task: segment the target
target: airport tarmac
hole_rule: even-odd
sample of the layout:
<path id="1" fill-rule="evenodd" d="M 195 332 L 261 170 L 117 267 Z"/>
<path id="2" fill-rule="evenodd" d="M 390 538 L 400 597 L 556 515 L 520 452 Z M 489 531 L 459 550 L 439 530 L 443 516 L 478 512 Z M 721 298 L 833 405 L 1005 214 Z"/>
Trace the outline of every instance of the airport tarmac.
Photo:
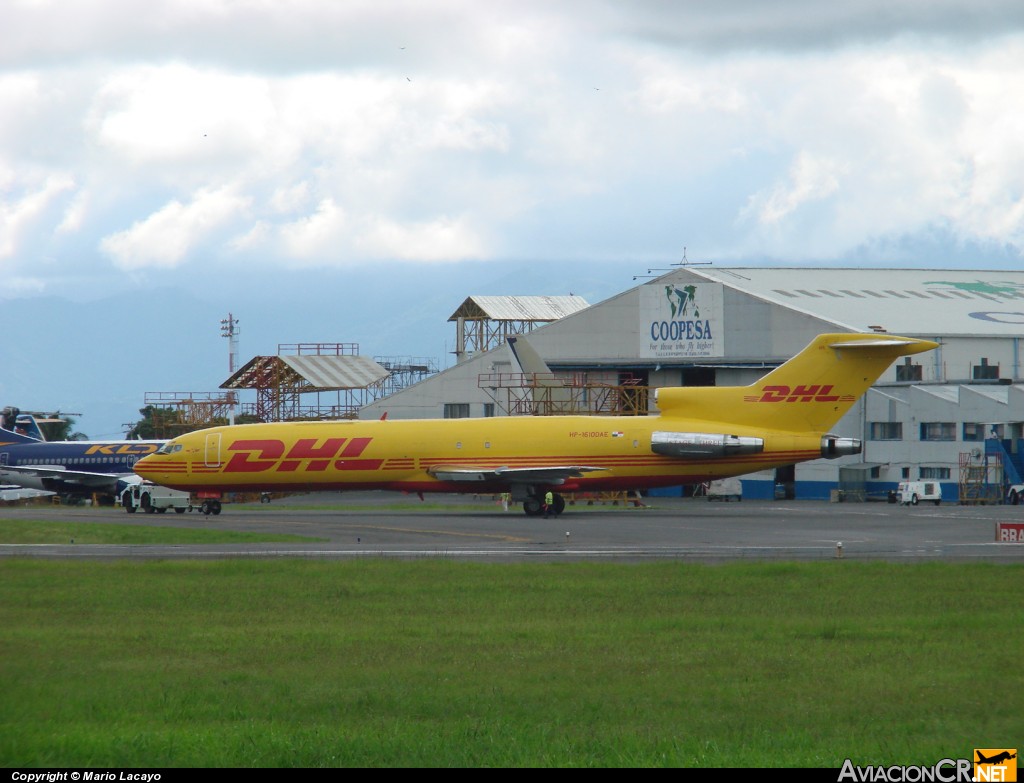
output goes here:
<path id="1" fill-rule="evenodd" d="M 997 543 L 996 522 L 1024 522 L 1024 506 L 899 505 L 886 503 L 831 503 L 819 501 L 767 501 L 709 502 L 705 499 L 645 498 L 644 506 L 578 503 L 556 518 L 527 517 L 517 505 L 506 511 L 490 498 L 452 495 L 427 496 L 425 501 L 395 493 L 362 492 L 341 494 L 327 493 L 282 497 L 266 504 L 226 504 L 221 515 L 125 513 L 123 509 L 64 506 L 7 507 L 0 510 L 1 518 L 55 520 L 85 525 L 107 523 L 282 533 L 311 537 L 309 542 L 288 543 L 160 545 L 0 544 L 0 557 L 93 558 L 234 558 L 238 557 L 389 558 L 441 557 L 481 561 L 623 561 L 675 560 L 712 563 L 733 561 L 832 560 L 940 561 L 1024 563 L 1024 543 Z"/>

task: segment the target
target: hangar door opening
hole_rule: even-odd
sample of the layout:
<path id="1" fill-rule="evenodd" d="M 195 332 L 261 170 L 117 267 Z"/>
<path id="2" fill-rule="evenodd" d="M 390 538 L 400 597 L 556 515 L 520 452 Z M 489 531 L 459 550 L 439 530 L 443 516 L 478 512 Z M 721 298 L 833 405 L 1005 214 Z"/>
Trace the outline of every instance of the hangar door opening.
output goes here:
<path id="1" fill-rule="evenodd" d="M 693 367 L 683 367 L 682 372 L 681 385 L 686 386 L 716 386 L 716 370 L 712 367 L 703 367 L 695 366 Z"/>
<path id="2" fill-rule="evenodd" d="M 775 500 L 788 500 L 795 499 L 795 465 L 787 465 L 779 467 L 775 471 Z"/>

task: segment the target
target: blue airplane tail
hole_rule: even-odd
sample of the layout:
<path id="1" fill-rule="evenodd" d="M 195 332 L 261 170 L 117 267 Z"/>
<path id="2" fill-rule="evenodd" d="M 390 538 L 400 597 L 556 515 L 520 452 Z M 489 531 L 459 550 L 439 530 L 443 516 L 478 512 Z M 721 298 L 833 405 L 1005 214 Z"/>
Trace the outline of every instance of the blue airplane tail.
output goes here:
<path id="1" fill-rule="evenodd" d="M 31 444 L 43 442 L 42 438 L 35 438 L 22 433 L 0 428 L 0 445 L 23 444 Z"/>
<path id="2" fill-rule="evenodd" d="M 0 435 L 5 443 L 31 443 L 45 441 L 46 439 L 41 430 L 37 421 L 31 414 L 23 414 L 17 407 L 7 406 L 0 411 Z"/>

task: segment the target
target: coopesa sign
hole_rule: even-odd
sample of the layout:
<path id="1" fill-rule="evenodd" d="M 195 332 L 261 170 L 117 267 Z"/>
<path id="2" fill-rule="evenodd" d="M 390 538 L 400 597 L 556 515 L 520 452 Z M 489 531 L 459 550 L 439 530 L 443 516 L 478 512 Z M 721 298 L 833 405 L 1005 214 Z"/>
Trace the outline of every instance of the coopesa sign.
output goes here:
<path id="1" fill-rule="evenodd" d="M 721 356 L 722 352 L 716 338 L 722 319 L 722 285 L 715 283 L 668 283 L 660 282 L 643 286 L 639 289 L 640 337 L 639 355 L 651 358 L 695 358 Z"/>
<path id="2" fill-rule="evenodd" d="M 713 339 L 712 331 L 710 322 L 706 320 L 687 320 L 683 321 L 663 321 L 651 323 L 650 336 L 652 341 L 705 340 Z"/>

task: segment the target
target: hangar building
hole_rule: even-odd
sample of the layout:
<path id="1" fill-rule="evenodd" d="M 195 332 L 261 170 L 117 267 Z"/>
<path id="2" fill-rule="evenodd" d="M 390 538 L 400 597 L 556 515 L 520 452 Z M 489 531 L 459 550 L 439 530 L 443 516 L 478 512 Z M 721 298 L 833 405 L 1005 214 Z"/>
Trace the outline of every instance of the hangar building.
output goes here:
<path id="1" fill-rule="evenodd" d="M 743 476 L 743 496 L 849 499 L 887 498 L 901 480 L 937 480 L 946 501 L 997 502 L 1024 471 L 1018 460 L 1024 452 L 1024 383 L 1020 356 L 1024 333 L 1024 272 L 970 270 L 680 267 L 606 300 L 564 315 L 530 332 L 527 339 L 555 375 L 594 394 L 597 387 L 635 385 L 644 412 L 654 399 L 640 390 L 679 385 L 748 385 L 801 350 L 814 336 L 826 332 L 877 332 L 939 341 L 937 350 L 902 359 L 891 367 L 838 424 L 835 434 L 864 440 L 861 455 Z M 521 414 L 505 379 L 520 377 L 508 345 L 504 342 L 487 350 L 463 352 L 457 365 L 361 409 L 360 418 L 427 418 Z"/>

